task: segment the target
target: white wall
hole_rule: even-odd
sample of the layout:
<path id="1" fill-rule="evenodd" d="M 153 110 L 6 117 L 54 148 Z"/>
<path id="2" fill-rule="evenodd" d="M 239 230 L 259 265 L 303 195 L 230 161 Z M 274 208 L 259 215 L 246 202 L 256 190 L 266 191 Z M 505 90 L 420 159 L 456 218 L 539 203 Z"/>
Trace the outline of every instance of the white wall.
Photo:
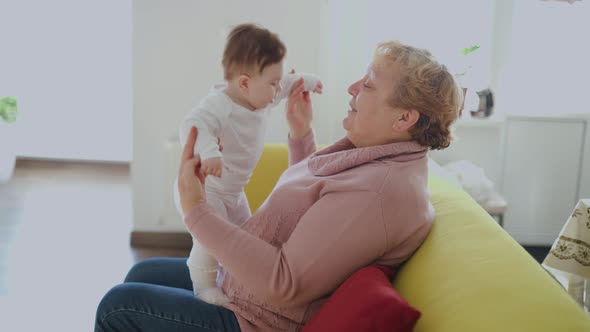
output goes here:
<path id="1" fill-rule="evenodd" d="M 11 128 L 16 155 L 23 157 L 129 162 L 131 158 L 132 95 L 131 90 L 131 0 L 64 0 L 46 1 L 24 0 L 2 0 L 0 8 L 0 97 L 10 95 L 18 96 L 19 112 L 16 123 Z"/>
<path id="2" fill-rule="evenodd" d="M 474 120 L 471 122 L 460 122 L 456 124 L 453 133 L 455 138 L 450 147 L 444 150 L 438 151 L 431 151 L 430 155 L 436 162 L 442 166 L 452 162 L 463 160 L 467 160 L 483 169 L 485 174 L 494 184 L 497 189 L 499 188 L 501 172 L 501 164 L 503 151 L 501 146 L 504 125 L 503 121 L 477 122 Z"/>
<path id="3" fill-rule="evenodd" d="M 203 1 L 181 0 L 172 2 L 153 0 L 135 0 L 133 4 L 133 97 L 134 103 L 133 160 L 131 166 L 134 197 L 134 231 L 168 231 L 178 229 L 178 225 L 167 224 L 160 216 L 166 199 L 162 196 L 162 192 L 171 192 L 171 184 L 164 181 L 165 163 L 165 148 L 168 138 L 176 136 L 178 125 L 182 118 L 208 91 L 211 85 L 222 80 L 221 58 L 226 36 L 232 25 L 244 22 L 256 22 L 278 33 L 288 48 L 287 63 L 299 71 L 318 72 L 319 34 L 319 4 L 315 1 L 274 1 L 268 0 L 238 1 Z M 283 107 L 279 106 L 275 110 L 268 134 L 268 141 L 286 142 L 286 128 Z"/>
<path id="4" fill-rule="evenodd" d="M 513 19 L 510 27 L 509 51 L 510 55 L 505 63 L 504 72 L 498 83 L 502 95 L 501 106 L 508 113 L 523 115 L 562 115 L 572 113 L 587 113 L 588 78 L 590 74 L 590 47 L 587 41 L 590 34 L 590 1 L 580 1 L 570 4 L 566 2 L 527 0 L 514 1 L 511 15 Z"/>
<path id="5" fill-rule="evenodd" d="M 345 132 L 342 127 L 342 122 L 349 107 L 350 97 L 347 92 L 348 86 L 363 76 L 369 63 L 375 45 L 370 45 L 369 37 L 369 31 L 367 23 L 369 13 L 369 9 L 366 3 L 362 1 L 340 0 L 320 1 L 320 25 L 319 74 L 325 86 L 323 94 L 314 105 L 315 128 L 318 142 L 324 144 L 330 143 L 344 136 Z"/>
<path id="6" fill-rule="evenodd" d="M 498 190 L 501 180 L 502 142 L 505 114 L 512 112 L 504 102 L 504 95 L 500 85 L 507 75 L 506 68 L 510 62 L 511 56 L 512 24 L 514 5 L 514 0 L 497 0 L 486 2 L 486 7 L 493 16 L 487 17 L 491 22 L 490 30 L 489 53 L 485 56 L 489 56 L 489 84 L 494 94 L 495 105 L 493 118 L 482 120 L 469 120 L 468 113 L 464 112 L 463 117 L 456 122 L 454 134 L 456 138 L 448 149 L 431 152 L 431 157 L 441 165 L 460 160 L 467 160 L 482 168 L 487 176 L 494 184 Z M 467 27 L 477 25 L 478 21 L 472 21 L 468 23 L 461 21 L 462 26 Z M 474 104 L 466 99 L 466 108 Z M 473 34 L 469 37 L 477 40 L 477 34 Z M 487 29 L 481 28 L 475 30 L 483 31 L 487 34 Z M 481 5 L 474 2 L 470 5 Z"/>

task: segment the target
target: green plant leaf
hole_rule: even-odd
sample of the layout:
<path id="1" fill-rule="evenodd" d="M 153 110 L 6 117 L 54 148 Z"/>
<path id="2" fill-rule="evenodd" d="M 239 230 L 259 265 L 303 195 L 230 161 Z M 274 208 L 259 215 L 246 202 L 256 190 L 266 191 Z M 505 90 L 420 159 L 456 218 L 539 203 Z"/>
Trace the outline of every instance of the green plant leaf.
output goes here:
<path id="1" fill-rule="evenodd" d="M 476 51 L 481 47 L 478 45 L 472 45 L 474 46 L 467 47 L 461 50 L 461 54 L 463 55 L 467 55 L 475 51 Z"/>
<path id="2" fill-rule="evenodd" d="M 0 99 L 0 118 L 8 123 L 12 123 L 16 121 L 17 109 L 17 101 L 16 97 L 12 96 L 8 96 Z"/>

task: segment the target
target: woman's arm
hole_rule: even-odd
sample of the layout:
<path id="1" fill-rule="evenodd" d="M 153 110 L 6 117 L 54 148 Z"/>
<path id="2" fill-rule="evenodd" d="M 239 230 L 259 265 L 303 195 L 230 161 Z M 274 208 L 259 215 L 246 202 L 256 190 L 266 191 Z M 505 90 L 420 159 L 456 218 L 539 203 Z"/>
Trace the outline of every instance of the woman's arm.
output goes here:
<path id="1" fill-rule="evenodd" d="M 306 135 L 298 139 L 295 139 L 289 136 L 288 141 L 288 148 L 289 166 L 296 164 L 307 157 L 316 152 L 317 148 L 314 136 L 313 130 L 310 130 Z"/>
<path id="2" fill-rule="evenodd" d="M 300 220 L 287 242 L 280 247 L 276 247 L 232 224 L 222 219 L 211 211 L 206 203 L 202 203 L 193 208 L 186 216 L 185 222 L 191 234 L 222 264 L 227 271 L 251 292 L 280 305 L 287 306 L 296 306 L 323 297 L 331 292 L 356 270 L 370 264 L 383 255 L 387 248 L 386 234 L 382 217 L 381 198 L 377 193 L 363 192 L 341 192 L 326 195 L 313 205 Z"/>
<path id="3" fill-rule="evenodd" d="M 289 166 L 294 165 L 307 157 L 316 151 L 316 146 L 311 124 L 313 117 L 312 107 L 309 92 L 305 91 L 303 78 L 294 83 L 290 92 L 286 107 L 286 115 L 289 127 Z"/>

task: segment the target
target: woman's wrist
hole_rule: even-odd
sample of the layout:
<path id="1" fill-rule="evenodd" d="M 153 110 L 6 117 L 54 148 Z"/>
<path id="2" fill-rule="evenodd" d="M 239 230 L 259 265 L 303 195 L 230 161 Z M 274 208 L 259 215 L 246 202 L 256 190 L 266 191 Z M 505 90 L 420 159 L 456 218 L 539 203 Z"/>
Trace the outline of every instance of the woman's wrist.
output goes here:
<path id="1" fill-rule="evenodd" d="M 188 227 L 190 229 L 192 225 L 193 224 L 197 222 L 202 216 L 208 213 L 209 213 L 210 209 L 205 200 L 200 200 L 189 208 L 184 215 L 185 223 Z"/>
<path id="2" fill-rule="evenodd" d="M 289 135 L 290 138 L 295 140 L 300 139 L 306 136 L 310 133 L 312 129 L 311 126 L 307 126 L 309 127 L 303 129 L 297 130 L 290 130 Z"/>
<path id="3" fill-rule="evenodd" d="M 202 197 L 202 198 L 191 203 L 189 207 L 188 207 L 186 211 L 183 211 L 185 216 L 191 213 L 189 212 L 193 210 L 194 210 L 198 207 L 200 207 L 206 204 L 206 201 L 204 197 Z"/>

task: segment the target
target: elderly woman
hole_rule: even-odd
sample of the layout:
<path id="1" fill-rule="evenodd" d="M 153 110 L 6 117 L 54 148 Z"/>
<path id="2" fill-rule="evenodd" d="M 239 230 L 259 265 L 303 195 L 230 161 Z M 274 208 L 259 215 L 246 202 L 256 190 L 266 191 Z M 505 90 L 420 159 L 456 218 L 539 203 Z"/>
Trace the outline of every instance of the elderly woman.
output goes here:
<path id="1" fill-rule="evenodd" d="M 426 238 L 434 218 L 427 188 L 427 150 L 446 148 L 450 142 L 450 125 L 458 116 L 462 95 L 454 78 L 444 66 L 436 62 L 428 51 L 395 42 L 385 42 L 377 46 L 374 58 L 364 76 L 349 87 L 350 107 L 343 122 L 347 136 L 329 147 L 317 152 L 311 127 L 312 111 L 309 97 L 301 81 L 292 88 L 287 107 L 289 127 L 289 168 L 285 171 L 265 203 L 242 226 L 237 226 L 213 213 L 204 196 L 203 179 L 199 174 L 200 158 L 192 154 L 197 132 L 193 129 L 184 148 L 179 175 L 180 200 L 188 230 L 224 267 L 217 281 L 230 300 L 223 308 L 203 302 L 194 296 L 185 259 L 165 258 L 144 260 L 133 267 L 123 284 L 115 287 L 105 296 L 97 310 L 96 331 L 297 331 L 306 323 L 330 294 L 357 269 L 373 264 L 398 266 L 410 257 Z"/>

